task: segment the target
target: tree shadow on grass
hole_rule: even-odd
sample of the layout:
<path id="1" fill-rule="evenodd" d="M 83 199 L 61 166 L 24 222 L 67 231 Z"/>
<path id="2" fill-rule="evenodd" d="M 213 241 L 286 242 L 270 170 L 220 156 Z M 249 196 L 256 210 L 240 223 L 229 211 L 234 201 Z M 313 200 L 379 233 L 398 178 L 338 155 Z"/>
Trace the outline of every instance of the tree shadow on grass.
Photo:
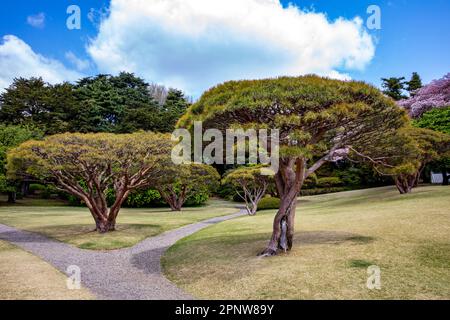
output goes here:
<path id="1" fill-rule="evenodd" d="M 350 242 L 354 244 L 367 244 L 376 240 L 374 237 L 365 236 L 346 232 L 334 231 L 305 231 L 303 232 L 296 233 L 294 240 L 296 243 L 306 245 L 331 244 L 339 245 L 345 242 Z"/>
<path id="2" fill-rule="evenodd" d="M 344 243 L 351 243 L 356 245 L 372 243 L 377 238 L 347 232 L 337 231 L 300 231 L 295 234 L 294 241 L 294 246 L 301 245 L 312 245 L 331 244 L 338 245 Z M 272 234 L 262 232 L 258 233 L 238 234 L 230 232 L 228 235 L 209 235 L 200 238 L 196 237 L 188 237 L 173 246 L 207 245 L 218 246 L 223 245 L 227 246 L 242 245 L 244 244 L 249 245 L 252 243 L 261 241 L 268 242 Z"/>
<path id="3" fill-rule="evenodd" d="M 149 250 L 137 253 L 132 255 L 130 261 L 133 266 L 147 274 L 160 274 L 161 272 L 160 262 L 160 258 L 168 247 L 159 247 L 161 248 L 156 248 Z"/>
<path id="4" fill-rule="evenodd" d="M 94 223 L 90 224 L 73 224 L 59 225 L 45 226 L 33 228 L 28 229 L 29 231 L 39 233 L 43 233 L 56 234 L 62 236 L 73 236 L 94 235 L 105 236 L 112 235 L 116 234 L 120 232 L 138 231 L 144 229 L 148 229 L 157 230 L 156 233 L 159 233 L 163 231 L 161 225 L 153 224 L 133 224 L 119 223 L 116 227 L 116 231 L 101 234 L 95 231 L 95 227 Z"/>
<path id="5" fill-rule="evenodd" d="M 163 259 L 164 270 L 167 272 L 175 272 L 179 268 L 185 268 L 188 270 L 197 264 L 211 268 L 215 274 L 212 279 L 218 278 L 232 281 L 236 281 L 247 276 L 249 272 L 255 272 L 273 263 L 277 263 L 277 259 L 285 259 L 291 256 L 295 257 L 294 252 L 285 254 L 280 252 L 279 256 L 263 258 L 257 256 L 267 244 L 270 238 L 270 233 L 264 232 L 258 233 L 234 234 L 214 234 L 200 238 L 198 236 L 184 239 L 171 247 Z M 295 234 L 294 243 L 294 249 L 298 247 L 300 251 L 306 246 L 315 246 L 326 245 L 330 246 L 351 245 L 364 245 L 377 240 L 376 238 L 353 233 L 338 231 L 300 231 Z M 192 281 L 203 278 L 203 274 L 202 270 L 195 270 L 191 273 Z M 247 268 L 251 268 L 244 271 L 238 268 L 236 269 L 231 265 L 242 263 Z"/>

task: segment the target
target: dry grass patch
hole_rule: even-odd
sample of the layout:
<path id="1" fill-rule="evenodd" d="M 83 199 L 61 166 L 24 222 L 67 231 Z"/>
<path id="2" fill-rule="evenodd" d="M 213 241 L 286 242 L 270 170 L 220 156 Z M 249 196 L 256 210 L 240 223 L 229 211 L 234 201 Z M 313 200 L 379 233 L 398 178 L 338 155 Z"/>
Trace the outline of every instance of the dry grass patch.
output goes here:
<path id="1" fill-rule="evenodd" d="M 6 242 L 0 240 L 0 273 L 1 277 L 0 286 L 0 300 L 79 300 L 94 299 L 94 297 L 87 289 L 75 290 L 71 290 L 67 289 L 66 282 L 67 277 L 47 263 L 37 257 Z"/>
<path id="2" fill-rule="evenodd" d="M 265 246 L 270 236 L 274 211 L 263 212 L 255 217 L 246 217 L 225 222 L 211 227 L 180 241 L 170 249 L 163 260 L 164 271 L 170 279 L 197 297 L 217 299 L 450 299 L 450 211 L 448 205 L 450 197 L 450 187 L 421 187 L 409 195 L 399 195 L 395 189 L 389 187 L 302 198 L 299 203 L 296 225 L 296 242 L 293 251 L 286 255 L 261 259 L 256 256 Z M 376 264 L 381 268 L 382 289 L 373 291 L 367 289 L 367 265 Z"/>

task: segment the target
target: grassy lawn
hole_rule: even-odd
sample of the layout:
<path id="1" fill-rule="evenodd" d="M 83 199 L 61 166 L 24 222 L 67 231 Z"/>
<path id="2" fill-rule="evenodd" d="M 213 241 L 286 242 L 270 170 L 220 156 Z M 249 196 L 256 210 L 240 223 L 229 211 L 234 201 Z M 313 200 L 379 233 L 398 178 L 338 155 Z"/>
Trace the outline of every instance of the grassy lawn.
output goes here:
<path id="1" fill-rule="evenodd" d="M 393 187 L 347 192 L 343 193 L 301 198 L 297 211 L 295 247 L 292 252 L 271 258 L 258 258 L 257 254 L 265 247 L 270 236 L 272 221 L 275 211 L 265 211 L 254 217 L 245 217 L 229 221 L 210 227 L 182 240 L 172 247 L 163 259 L 164 272 L 170 279 L 189 292 L 200 298 L 223 299 L 450 299 L 450 187 L 428 186 L 414 190 L 413 194 L 401 196 Z M 370 264 L 381 267 L 381 290 L 367 290 L 367 268 Z"/>
<path id="2" fill-rule="evenodd" d="M 129 247 L 148 237 L 156 235 L 168 230 L 173 229 L 213 217 L 234 213 L 237 211 L 233 203 L 217 200 L 211 200 L 207 206 L 195 208 L 187 208 L 178 213 L 174 213 L 166 208 L 148 209 L 122 209 L 118 216 L 116 233 L 100 234 L 93 232 L 94 222 L 87 208 L 62 206 L 59 202 L 55 203 L 44 200 L 24 200 L 13 206 L 0 205 L 0 223 L 21 229 L 41 233 L 58 240 L 72 244 L 83 249 L 106 250 Z"/>
<path id="3" fill-rule="evenodd" d="M 3 241 L 0 241 L 0 273 L 1 277 L 0 286 L 0 300 L 28 300 L 30 299 L 45 300 L 49 299 L 54 300 L 78 300 L 93 299 L 94 297 L 87 289 L 75 290 L 69 290 L 66 286 L 66 281 L 67 277 L 51 266 L 33 255 Z"/>

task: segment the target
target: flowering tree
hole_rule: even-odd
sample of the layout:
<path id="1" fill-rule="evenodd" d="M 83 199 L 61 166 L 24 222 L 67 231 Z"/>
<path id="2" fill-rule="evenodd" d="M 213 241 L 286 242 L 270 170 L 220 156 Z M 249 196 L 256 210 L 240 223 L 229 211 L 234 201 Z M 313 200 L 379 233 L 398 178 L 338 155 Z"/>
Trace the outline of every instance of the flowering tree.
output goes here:
<path id="1" fill-rule="evenodd" d="M 449 73 L 440 79 L 432 82 L 428 85 L 418 90 L 413 97 L 403 100 L 399 101 L 398 104 L 408 110 L 409 114 L 414 118 L 419 118 L 423 114 L 431 109 L 445 107 L 450 105 L 450 73 Z"/>

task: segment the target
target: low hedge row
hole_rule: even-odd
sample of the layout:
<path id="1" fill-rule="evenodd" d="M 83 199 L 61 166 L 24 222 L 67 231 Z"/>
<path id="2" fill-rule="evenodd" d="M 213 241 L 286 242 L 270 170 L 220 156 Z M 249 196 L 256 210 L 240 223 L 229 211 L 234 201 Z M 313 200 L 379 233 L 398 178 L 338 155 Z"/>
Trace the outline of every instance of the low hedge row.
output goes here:
<path id="1" fill-rule="evenodd" d="M 158 191 L 153 189 L 144 189 L 146 190 L 141 190 L 131 193 L 122 207 L 133 208 L 143 208 L 162 207 L 166 207 L 167 203 L 163 199 Z M 209 199 L 209 195 L 207 191 L 203 192 L 198 192 L 189 197 L 185 203 L 184 207 L 191 207 L 200 206 L 206 203 Z M 70 204 L 76 206 L 82 205 L 79 199 L 71 195 L 68 195 L 67 198 Z M 114 202 L 114 195 L 113 190 L 108 190 L 107 200 L 110 205 Z"/>
<path id="2" fill-rule="evenodd" d="M 300 196 L 308 196 L 319 195 L 324 194 L 341 192 L 350 190 L 352 188 L 344 187 L 331 187 L 327 188 L 321 188 L 307 189 L 301 190 L 300 194 L 302 195 Z"/>
<path id="3" fill-rule="evenodd" d="M 280 200 L 279 198 L 269 197 L 265 197 L 259 202 L 257 211 L 267 210 L 272 209 L 279 209 L 280 205 Z"/>

